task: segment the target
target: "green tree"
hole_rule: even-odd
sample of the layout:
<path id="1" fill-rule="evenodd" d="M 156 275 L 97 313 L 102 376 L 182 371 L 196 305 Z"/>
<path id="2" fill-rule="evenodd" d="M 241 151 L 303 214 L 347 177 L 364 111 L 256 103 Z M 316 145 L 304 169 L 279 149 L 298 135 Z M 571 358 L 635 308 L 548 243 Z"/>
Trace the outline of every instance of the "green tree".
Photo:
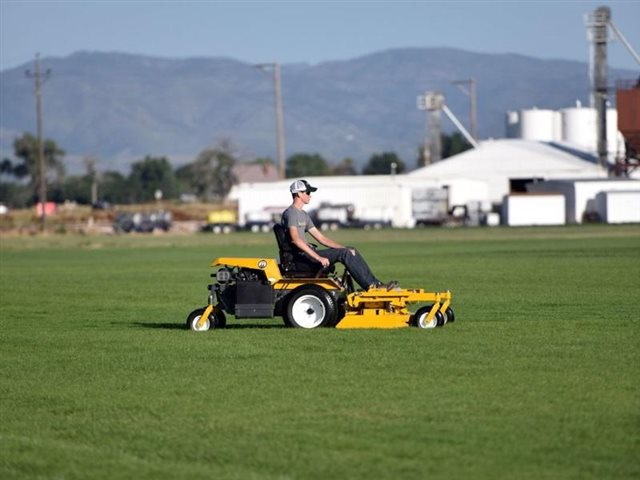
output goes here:
<path id="1" fill-rule="evenodd" d="M 165 199 L 175 198 L 178 190 L 176 178 L 169 161 L 166 157 L 155 157 L 147 156 L 142 160 L 132 164 L 129 179 L 130 194 L 133 202 L 146 202 L 154 200 L 156 191 L 160 189 Z"/>
<path id="2" fill-rule="evenodd" d="M 66 200 L 74 201 L 80 204 L 90 204 L 90 179 L 85 176 L 66 176 L 62 182 L 54 187 L 50 191 L 50 200 L 60 203 Z"/>
<path id="3" fill-rule="evenodd" d="M 36 189 L 39 182 L 40 174 L 40 167 L 38 159 L 38 143 L 37 138 L 28 133 L 24 133 L 21 137 L 16 138 L 13 143 L 15 161 L 5 158 L 0 165 L 0 169 L 2 173 L 20 179 L 26 178 L 35 198 Z M 56 175 L 54 180 L 58 182 L 62 181 L 65 171 L 63 161 L 65 153 L 53 140 L 45 139 L 43 143 L 44 158 L 46 166 L 46 174 L 48 179 L 52 173 Z"/>
<path id="4" fill-rule="evenodd" d="M 314 154 L 298 153 L 291 156 L 287 159 L 285 169 L 287 178 L 296 178 L 310 176 L 319 176 L 330 175 L 332 172 L 326 160 L 319 154 Z"/>
<path id="5" fill-rule="evenodd" d="M 178 167 L 175 171 L 175 175 L 180 193 L 192 193 L 199 194 L 196 187 L 197 177 L 194 171 L 194 163 L 189 163 Z"/>
<path id="6" fill-rule="evenodd" d="M 113 204 L 124 203 L 130 202 L 129 185 L 126 177 L 119 172 L 115 171 L 106 171 L 101 174 L 100 189 L 100 198 L 105 201 Z"/>
<path id="7" fill-rule="evenodd" d="M 13 181 L 0 181 L 0 202 L 12 208 L 24 208 L 33 202 L 34 197 L 32 188 L 28 185 Z"/>
<path id="8" fill-rule="evenodd" d="M 204 150 L 198 156 L 195 161 L 180 168 L 175 172 L 180 182 L 183 190 L 190 190 L 206 201 L 210 201 L 214 199 L 222 199 L 227 196 L 232 187 L 237 181 L 233 171 L 236 161 L 232 147 L 229 142 L 223 141 L 217 147 Z"/>
<path id="9" fill-rule="evenodd" d="M 472 145 L 468 143 L 466 139 L 459 132 L 455 132 L 450 135 L 442 134 L 441 137 L 441 158 L 444 159 L 456 155 L 472 148 Z M 416 166 L 420 168 L 425 166 L 424 159 L 424 145 L 420 145 L 418 148 L 418 152 L 416 162 Z"/>
<path id="10" fill-rule="evenodd" d="M 392 152 L 382 152 L 384 153 L 374 154 L 369 160 L 363 170 L 363 174 L 370 175 L 390 174 L 393 170 L 397 173 L 402 173 L 405 169 L 404 161 L 400 160 L 396 153 Z M 392 166 L 395 162 L 395 168 Z"/>
<path id="11" fill-rule="evenodd" d="M 460 132 L 455 132 L 450 135 L 442 135 L 442 157 L 443 159 L 463 152 L 472 148 L 472 146 L 464 137 Z"/>
<path id="12" fill-rule="evenodd" d="M 337 175 L 344 175 L 342 176 L 351 175 L 357 175 L 357 170 L 353 159 L 347 157 L 342 160 L 336 165 L 332 169 L 332 174 Z"/>

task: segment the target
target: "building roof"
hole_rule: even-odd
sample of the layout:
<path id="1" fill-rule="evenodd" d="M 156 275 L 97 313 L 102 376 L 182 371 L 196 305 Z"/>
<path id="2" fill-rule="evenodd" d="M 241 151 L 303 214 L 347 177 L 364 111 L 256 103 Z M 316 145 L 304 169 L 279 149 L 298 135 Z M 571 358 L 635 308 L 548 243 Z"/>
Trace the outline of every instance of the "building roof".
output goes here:
<path id="1" fill-rule="evenodd" d="M 601 171 L 593 158 L 582 152 L 565 148 L 558 144 L 552 144 L 540 142 L 516 139 L 507 139 L 503 140 L 490 140 L 481 142 L 478 148 L 469 150 L 429 166 L 413 171 L 409 175 L 429 176 L 459 172 L 464 172 L 466 177 L 470 172 L 489 173 L 536 173 L 564 171 L 584 171 L 597 172 Z"/>
<path id="2" fill-rule="evenodd" d="M 505 194 L 509 193 L 509 179 L 540 178 L 544 179 L 563 178 L 601 178 L 607 176 L 607 172 L 598 166 L 594 158 L 587 153 L 564 147 L 563 145 L 516 139 L 506 139 L 504 140 L 490 140 L 481 142 L 478 148 L 472 149 L 439 162 L 413 171 L 408 175 L 413 176 L 440 180 L 453 177 L 463 177 L 468 179 L 481 180 L 488 183 L 492 201 L 500 201 Z"/>
<path id="3" fill-rule="evenodd" d="M 275 166 L 267 164 L 264 165 L 260 164 L 246 164 L 238 163 L 233 168 L 233 172 L 237 178 L 239 183 L 245 183 L 273 182 L 280 179 L 278 171 Z"/>

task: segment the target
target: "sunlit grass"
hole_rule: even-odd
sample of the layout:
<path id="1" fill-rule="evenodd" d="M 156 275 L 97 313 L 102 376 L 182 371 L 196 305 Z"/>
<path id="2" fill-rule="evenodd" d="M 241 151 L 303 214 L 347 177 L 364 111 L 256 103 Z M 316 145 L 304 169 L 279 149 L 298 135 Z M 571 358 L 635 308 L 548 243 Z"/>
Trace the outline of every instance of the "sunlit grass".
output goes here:
<path id="1" fill-rule="evenodd" d="M 0 249 L 1 308 L 0 313 L 0 477 L 5 478 L 519 478 L 632 478 L 640 476 L 639 390 L 640 227 L 596 227 L 338 232 L 339 241 L 358 246 L 381 279 L 398 279 L 403 286 L 453 290 L 457 322 L 436 330 L 358 331 L 285 329 L 280 320 L 229 320 L 229 329 L 196 334 L 182 328 L 190 310 L 205 304 L 210 262 L 215 256 L 276 256 L 272 235 L 207 235 L 2 237 Z"/>

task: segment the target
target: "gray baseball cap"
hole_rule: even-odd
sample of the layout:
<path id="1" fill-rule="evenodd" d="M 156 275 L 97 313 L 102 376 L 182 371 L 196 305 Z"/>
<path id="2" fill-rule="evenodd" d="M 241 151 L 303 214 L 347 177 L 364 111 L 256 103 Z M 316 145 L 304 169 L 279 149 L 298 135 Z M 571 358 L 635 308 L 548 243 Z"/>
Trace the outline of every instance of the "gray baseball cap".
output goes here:
<path id="1" fill-rule="evenodd" d="M 307 192 L 309 193 L 317 191 L 317 188 L 312 186 L 305 180 L 297 180 L 293 182 L 290 186 L 290 193 Z"/>

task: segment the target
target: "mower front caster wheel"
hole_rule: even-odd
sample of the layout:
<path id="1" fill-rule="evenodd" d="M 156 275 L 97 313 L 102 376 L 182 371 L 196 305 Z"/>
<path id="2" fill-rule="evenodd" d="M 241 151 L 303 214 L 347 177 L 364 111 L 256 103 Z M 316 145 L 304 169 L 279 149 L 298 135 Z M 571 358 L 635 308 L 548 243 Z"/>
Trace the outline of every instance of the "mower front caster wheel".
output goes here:
<path id="1" fill-rule="evenodd" d="M 199 308 L 190 313 L 187 319 L 186 324 L 192 331 L 201 332 L 207 331 L 211 328 L 224 328 L 226 325 L 226 318 L 223 312 L 219 311 L 214 315 L 210 313 L 209 317 L 202 322 L 200 322 L 202 315 L 206 308 Z"/>
<path id="2" fill-rule="evenodd" d="M 451 307 L 447 307 L 446 311 L 445 312 L 445 318 L 446 322 L 444 323 L 453 323 L 455 320 L 455 315 L 453 310 Z"/>
<path id="3" fill-rule="evenodd" d="M 428 322 L 427 319 L 428 315 L 432 308 L 431 306 L 427 306 L 429 307 L 424 307 L 417 310 L 413 317 L 413 325 L 419 328 L 424 329 L 430 329 L 444 325 L 445 321 L 445 317 L 439 310 L 435 312 L 433 318 Z"/>

